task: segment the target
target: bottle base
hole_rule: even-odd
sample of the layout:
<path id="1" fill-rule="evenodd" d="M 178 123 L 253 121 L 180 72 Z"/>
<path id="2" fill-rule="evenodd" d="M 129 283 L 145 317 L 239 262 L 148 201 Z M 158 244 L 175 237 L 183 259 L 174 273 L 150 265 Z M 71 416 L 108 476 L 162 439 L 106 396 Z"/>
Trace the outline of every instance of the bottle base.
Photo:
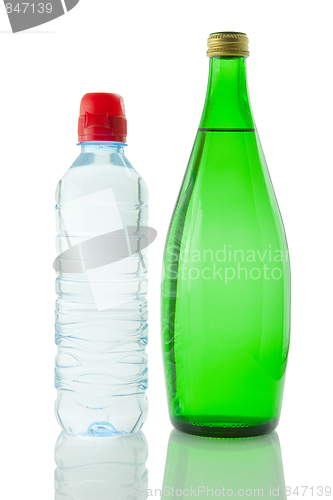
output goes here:
<path id="1" fill-rule="evenodd" d="M 114 396 L 102 398 L 92 395 L 80 394 L 74 391 L 68 391 L 68 395 L 58 389 L 58 397 L 55 403 L 55 412 L 56 418 L 61 428 L 68 434 L 79 436 L 116 436 L 126 434 L 131 434 L 139 431 L 143 425 L 146 419 L 148 410 L 148 403 L 145 393 L 122 396 Z M 95 390 L 99 391 L 101 386 L 96 385 Z"/>
<path id="2" fill-rule="evenodd" d="M 219 423 L 202 423 L 197 425 L 190 423 L 178 421 L 171 417 L 170 418 L 172 425 L 178 430 L 185 433 L 204 437 L 227 438 L 242 438 L 258 436 L 272 432 L 277 426 L 280 419 L 276 418 L 268 422 L 261 424 L 252 424 L 239 422 L 235 423 L 228 422 L 217 424 Z"/>

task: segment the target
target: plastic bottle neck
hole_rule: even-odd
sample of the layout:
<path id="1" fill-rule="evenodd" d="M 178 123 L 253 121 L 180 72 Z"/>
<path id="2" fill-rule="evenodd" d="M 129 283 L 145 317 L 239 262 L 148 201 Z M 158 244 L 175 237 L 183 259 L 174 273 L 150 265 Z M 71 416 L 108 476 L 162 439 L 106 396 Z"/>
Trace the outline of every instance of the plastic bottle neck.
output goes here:
<path id="1" fill-rule="evenodd" d="M 81 153 L 92 153 L 100 155 L 108 155 L 112 153 L 117 153 L 124 154 L 124 148 L 126 144 L 121 142 L 101 141 L 87 141 L 80 143 L 81 147 Z"/>
<path id="2" fill-rule="evenodd" d="M 204 109 L 200 124 L 200 128 L 215 129 L 254 129 L 254 124 L 249 99 L 247 87 L 246 70 L 246 59 L 243 57 L 211 57 L 210 60 L 208 85 Z"/>

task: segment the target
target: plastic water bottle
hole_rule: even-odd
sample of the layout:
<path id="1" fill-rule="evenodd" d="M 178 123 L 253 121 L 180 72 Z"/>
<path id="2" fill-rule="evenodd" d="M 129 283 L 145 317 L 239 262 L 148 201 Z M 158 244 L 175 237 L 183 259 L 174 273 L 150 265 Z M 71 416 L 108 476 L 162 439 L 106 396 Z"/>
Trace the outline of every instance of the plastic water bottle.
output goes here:
<path id="1" fill-rule="evenodd" d="M 125 500 L 133 497 L 139 500 L 145 500 L 148 486 L 148 472 L 146 466 L 146 462 L 148 455 L 148 448 L 146 439 L 142 431 L 138 433 L 108 438 L 99 438 L 91 439 L 83 437 L 72 436 L 62 432 L 59 437 L 55 449 L 55 459 L 57 466 L 55 473 L 55 500 Z"/>
<path id="2" fill-rule="evenodd" d="M 112 435 L 128 433 L 139 430 L 145 421 L 147 412 L 147 359 L 145 350 L 147 342 L 147 261 L 146 257 L 148 210 L 148 195 L 145 183 L 124 155 L 127 127 L 123 99 L 117 94 L 95 93 L 85 95 L 81 102 L 79 125 L 79 139 L 81 154 L 59 182 L 56 193 L 57 247 L 58 256 L 55 262 L 57 299 L 56 304 L 56 343 L 58 350 L 56 358 L 55 383 L 58 392 L 55 407 L 58 422 L 67 433 L 78 435 Z"/>

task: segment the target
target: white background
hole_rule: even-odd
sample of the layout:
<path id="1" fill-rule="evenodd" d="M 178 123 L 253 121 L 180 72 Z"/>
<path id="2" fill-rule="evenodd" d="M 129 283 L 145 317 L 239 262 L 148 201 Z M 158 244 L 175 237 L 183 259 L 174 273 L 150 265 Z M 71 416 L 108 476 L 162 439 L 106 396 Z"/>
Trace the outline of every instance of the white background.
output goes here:
<path id="1" fill-rule="evenodd" d="M 227 30 L 243 31 L 249 35 L 251 56 L 248 60 L 248 76 L 252 106 L 286 229 L 292 263 L 292 337 L 282 416 L 278 427 L 287 485 L 332 485 L 331 437 L 332 423 L 332 180 L 332 9 L 329 1 L 195 1 L 82 0 L 70 13 L 39 28 L 12 35 L 4 7 L 0 4 L 1 91 L 0 95 L 1 195 L 1 389 L 0 407 L 2 471 L 0 498 L 24 498 L 45 499 L 53 497 L 54 444 L 59 432 L 53 413 L 55 394 L 53 387 L 54 346 L 54 274 L 52 263 L 55 256 L 54 192 L 58 181 L 79 153 L 76 134 L 80 99 L 88 91 L 118 92 L 124 96 L 128 121 L 128 141 L 127 156 L 146 181 L 150 191 L 150 225 L 158 230 L 158 238 L 150 248 L 149 281 L 150 341 L 149 348 L 150 386 L 149 390 L 150 414 L 144 429 L 149 445 L 148 463 L 150 487 L 161 487 L 168 436 L 171 429 L 167 412 L 160 341 L 159 292 L 163 247 L 169 223 L 199 122 L 205 96 L 208 68 L 206 40 L 211 32 Z"/>

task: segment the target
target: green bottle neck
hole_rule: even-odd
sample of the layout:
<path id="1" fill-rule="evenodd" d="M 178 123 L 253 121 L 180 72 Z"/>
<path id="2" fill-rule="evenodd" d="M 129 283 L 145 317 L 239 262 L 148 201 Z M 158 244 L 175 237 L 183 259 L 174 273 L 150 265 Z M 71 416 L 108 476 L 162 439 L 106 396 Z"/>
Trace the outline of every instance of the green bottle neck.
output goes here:
<path id="1" fill-rule="evenodd" d="M 251 110 L 247 88 L 246 67 L 246 59 L 243 57 L 211 57 L 210 60 L 208 85 L 204 108 L 199 128 L 214 129 L 254 129 L 255 126 Z"/>

